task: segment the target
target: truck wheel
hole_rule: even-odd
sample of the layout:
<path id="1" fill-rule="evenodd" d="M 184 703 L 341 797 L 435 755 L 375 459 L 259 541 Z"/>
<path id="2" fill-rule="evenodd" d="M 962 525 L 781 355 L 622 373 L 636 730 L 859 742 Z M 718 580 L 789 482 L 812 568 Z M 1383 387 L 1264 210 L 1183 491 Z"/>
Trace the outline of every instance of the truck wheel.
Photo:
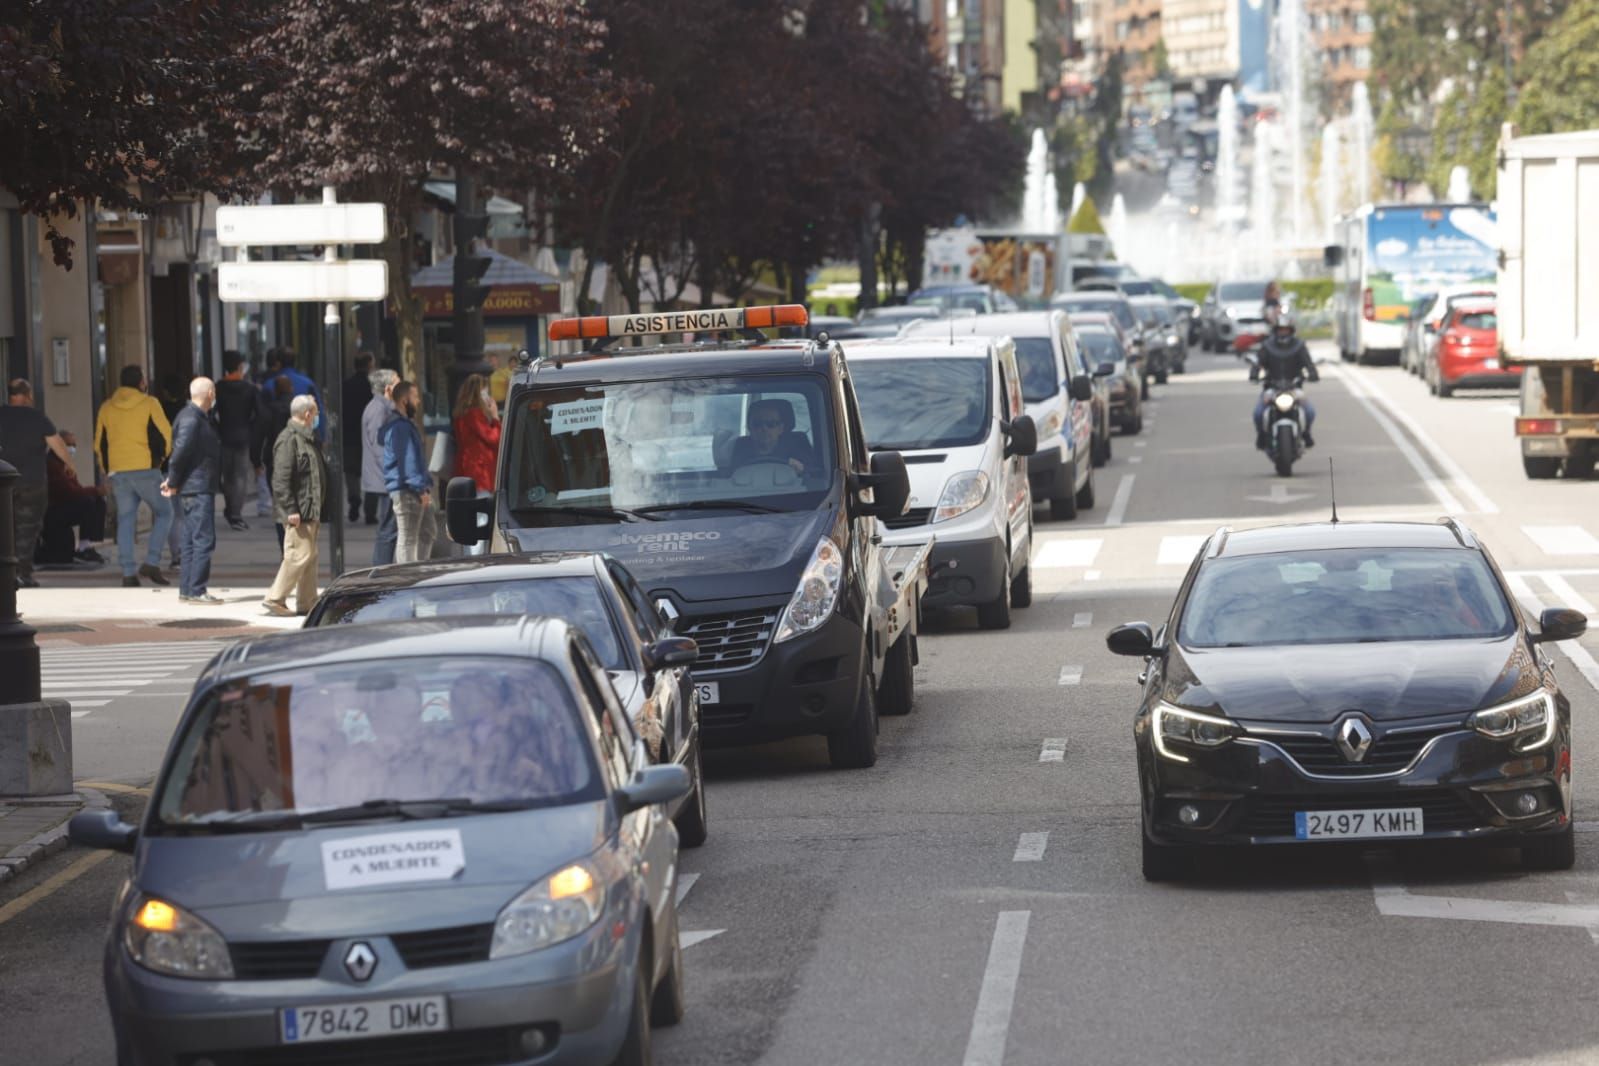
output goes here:
<path id="1" fill-rule="evenodd" d="M 1000 589 L 995 599 L 987 603 L 979 604 L 977 609 L 979 627 L 986 630 L 998 630 L 1009 629 L 1011 622 L 1011 608 L 1010 595 L 1012 582 L 1008 575 L 1001 583 Z M 1008 558 L 1009 544 L 1006 548 Z"/>
<path id="2" fill-rule="evenodd" d="M 1011 605 L 1016 608 L 1026 608 L 1031 606 L 1033 597 L 1029 562 L 1012 580 L 1010 588 L 1010 597 Z"/>
<path id="3" fill-rule="evenodd" d="M 675 820 L 681 846 L 691 848 L 702 847 L 708 836 L 708 831 L 701 750 L 696 740 L 692 766 L 693 792 L 680 810 Z"/>
<path id="4" fill-rule="evenodd" d="M 904 716 L 913 710 L 914 690 L 915 634 L 907 629 L 890 649 L 884 663 L 884 678 L 878 694 L 878 713 L 883 716 Z"/>
<path id="5" fill-rule="evenodd" d="M 1523 456 L 1523 465 L 1526 476 L 1530 479 L 1554 479 L 1560 472 L 1561 460 L 1558 458 Z"/>
<path id="6" fill-rule="evenodd" d="M 1291 477 L 1294 459 L 1294 434 L 1293 427 L 1289 425 L 1282 425 L 1277 428 L 1275 464 L 1277 473 L 1283 477 Z"/>
<path id="7" fill-rule="evenodd" d="M 863 676 L 861 689 L 854 712 L 844 728 L 826 736 L 830 763 L 834 769 L 857 769 L 873 767 L 877 759 L 878 714 L 875 696 L 876 686 L 868 671 Z"/>
<path id="8" fill-rule="evenodd" d="M 1050 498 L 1050 512 L 1052 520 L 1074 520 L 1077 516 L 1078 508 L 1073 489 L 1069 487 L 1065 496 L 1055 497 Z M 1067 486 L 1074 486 L 1076 469 L 1074 461 L 1067 472 Z"/>
<path id="9" fill-rule="evenodd" d="M 1109 458 L 1109 449 L 1108 438 L 1102 442 L 1096 434 L 1091 443 L 1091 465 L 1096 468 L 1105 465 Z"/>
<path id="10" fill-rule="evenodd" d="M 1078 510 L 1091 510 L 1095 504 L 1095 485 L 1093 473 L 1091 469 L 1088 479 L 1081 490 L 1075 494 L 1074 501 Z"/>
<path id="11" fill-rule="evenodd" d="M 1168 383 L 1168 371 L 1164 370 L 1156 372 L 1154 376 L 1155 384 L 1164 385 Z"/>

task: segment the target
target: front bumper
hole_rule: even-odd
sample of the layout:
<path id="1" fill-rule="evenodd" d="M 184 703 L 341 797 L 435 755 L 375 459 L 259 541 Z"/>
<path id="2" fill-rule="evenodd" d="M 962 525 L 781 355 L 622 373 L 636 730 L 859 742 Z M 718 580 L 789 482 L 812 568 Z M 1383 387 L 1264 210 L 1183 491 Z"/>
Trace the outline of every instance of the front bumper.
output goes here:
<path id="1" fill-rule="evenodd" d="M 718 702 L 700 705 L 701 740 L 705 747 L 730 746 L 833 732 L 845 726 L 856 708 L 865 642 L 862 625 L 836 612 L 816 630 L 781 643 L 768 642 L 757 660 L 744 668 L 728 670 L 694 669 L 694 681 L 718 684 Z M 779 600 L 691 605 L 697 609 L 680 620 L 676 631 L 694 637 L 696 625 L 720 625 L 722 619 L 758 616 L 773 619 L 772 632 L 789 600 L 787 596 Z M 703 616 L 697 612 L 702 606 L 712 612 Z"/>
<path id="2" fill-rule="evenodd" d="M 935 543 L 930 555 L 928 588 L 922 599 L 923 606 L 930 607 L 971 606 L 991 602 L 997 599 L 1007 578 L 1007 564 L 1004 541 L 997 538 L 961 541 L 947 541 L 941 538 Z"/>
<path id="3" fill-rule="evenodd" d="M 139 1066 L 222 1066 L 360 1061 L 371 1066 L 426 1061 L 470 1061 L 488 1066 L 562 1066 L 609 1061 L 618 1052 L 626 1030 L 636 969 L 638 931 L 615 941 L 610 922 L 603 921 L 567 943 L 521 957 L 407 971 L 387 937 L 361 937 L 379 954 L 377 977 L 361 986 L 351 985 L 337 976 L 344 945 L 335 941 L 319 977 L 285 980 L 194 981 L 157 975 L 132 962 L 119 942 L 108 944 L 106 980 L 108 1002 L 120 1040 L 133 1049 Z M 359 1003 L 435 995 L 447 997 L 449 1031 L 355 1040 L 286 1044 L 281 1041 L 279 1011 L 287 1007 Z M 532 1058 L 521 1049 L 521 1033 L 538 1027 L 552 1043 Z"/>
<path id="4" fill-rule="evenodd" d="M 1423 814 L 1420 836 L 1360 839 L 1363 844 L 1512 837 L 1563 830 L 1571 819 L 1569 720 L 1563 715 L 1553 741 L 1534 752 L 1514 753 L 1508 742 L 1486 738 L 1461 726 L 1458 717 L 1447 723 L 1401 723 L 1430 727 L 1405 734 L 1380 733 L 1370 756 L 1374 768 L 1399 767 L 1381 774 L 1349 775 L 1327 732 L 1320 737 L 1264 731 L 1272 726 L 1246 723 L 1247 735 L 1210 751 L 1180 746 L 1189 763 L 1171 761 L 1154 751 L 1148 716 L 1141 714 L 1135 726 L 1145 831 L 1156 842 L 1183 845 L 1231 845 L 1325 843 L 1300 839 L 1296 831 L 1296 812 L 1418 807 Z M 1513 797 L 1530 790 L 1539 796 L 1540 808 L 1529 817 L 1511 814 Z M 1196 825 L 1183 825 L 1177 813 L 1186 804 L 1201 812 Z M 1294 726 L 1294 730 L 1316 730 L 1320 727 Z"/>

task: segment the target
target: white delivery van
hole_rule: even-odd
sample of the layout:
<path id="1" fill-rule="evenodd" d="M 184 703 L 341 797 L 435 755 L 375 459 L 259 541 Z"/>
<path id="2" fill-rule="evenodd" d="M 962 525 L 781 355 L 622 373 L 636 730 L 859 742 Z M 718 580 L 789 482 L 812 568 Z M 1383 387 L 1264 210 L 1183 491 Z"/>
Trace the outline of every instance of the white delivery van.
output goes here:
<path id="1" fill-rule="evenodd" d="M 1032 500 L 1026 461 L 1037 448 L 1037 428 L 1026 413 L 1013 342 L 1007 337 L 952 337 L 946 328 L 944 336 L 846 341 L 843 346 L 870 451 L 898 451 L 904 458 L 912 493 L 904 514 L 883 519 L 886 545 L 924 542 L 930 533 L 935 537 L 929 585 L 922 602 L 928 607 L 975 605 L 983 628 L 1008 628 L 1012 607 L 1027 607 L 1031 601 Z"/>
<path id="2" fill-rule="evenodd" d="M 1068 313 L 1058 309 L 983 315 L 948 322 L 922 320 L 903 327 L 900 336 L 933 339 L 953 333 L 957 336 L 1009 337 L 1013 340 L 1026 413 L 1034 420 L 1039 446 L 1027 462 L 1034 500 L 1049 502 L 1053 519 L 1074 519 L 1080 509 L 1093 508 L 1095 497 L 1093 467 L 1104 462 L 1109 452 L 1108 398 L 1103 419 L 1096 419 L 1093 377 L 1083 373 Z"/>

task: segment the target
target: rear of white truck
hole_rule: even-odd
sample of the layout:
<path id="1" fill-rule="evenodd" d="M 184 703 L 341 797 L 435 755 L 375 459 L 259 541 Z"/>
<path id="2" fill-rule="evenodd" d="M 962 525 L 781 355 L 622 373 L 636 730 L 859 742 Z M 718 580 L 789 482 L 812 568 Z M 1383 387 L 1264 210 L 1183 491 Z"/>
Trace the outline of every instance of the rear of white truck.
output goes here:
<path id="1" fill-rule="evenodd" d="M 1523 366 L 1520 412 L 1515 425 L 1528 478 L 1585 477 L 1593 472 L 1599 448 L 1599 287 L 1599 130 L 1515 138 L 1513 127 L 1506 126 L 1501 138 L 1498 183 L 1498 228 L 1501 244 L 1498 303 L 1500 358 L 1505 367 Z"/>

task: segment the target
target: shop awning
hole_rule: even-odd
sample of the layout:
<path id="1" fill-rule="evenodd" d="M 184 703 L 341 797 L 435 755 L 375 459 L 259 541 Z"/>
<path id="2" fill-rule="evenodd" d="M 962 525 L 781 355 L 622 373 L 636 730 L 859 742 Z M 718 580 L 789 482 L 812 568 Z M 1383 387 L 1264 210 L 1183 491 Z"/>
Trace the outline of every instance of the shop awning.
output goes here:
<path id="1" fill-rule="evenodd" d="M 520 317 L 560 314 L 560 279 L 493 250 L 485 250 L 492 261 L 483 281 L 491 290 L 484 304 L 484 315 L 491 317 Z M 424 316 L 443 317 L 453 313 L 453 283 L 454 261 L 453 256 L 417 271 L 411 278 L 412 287 L 424 303 Z"/>

